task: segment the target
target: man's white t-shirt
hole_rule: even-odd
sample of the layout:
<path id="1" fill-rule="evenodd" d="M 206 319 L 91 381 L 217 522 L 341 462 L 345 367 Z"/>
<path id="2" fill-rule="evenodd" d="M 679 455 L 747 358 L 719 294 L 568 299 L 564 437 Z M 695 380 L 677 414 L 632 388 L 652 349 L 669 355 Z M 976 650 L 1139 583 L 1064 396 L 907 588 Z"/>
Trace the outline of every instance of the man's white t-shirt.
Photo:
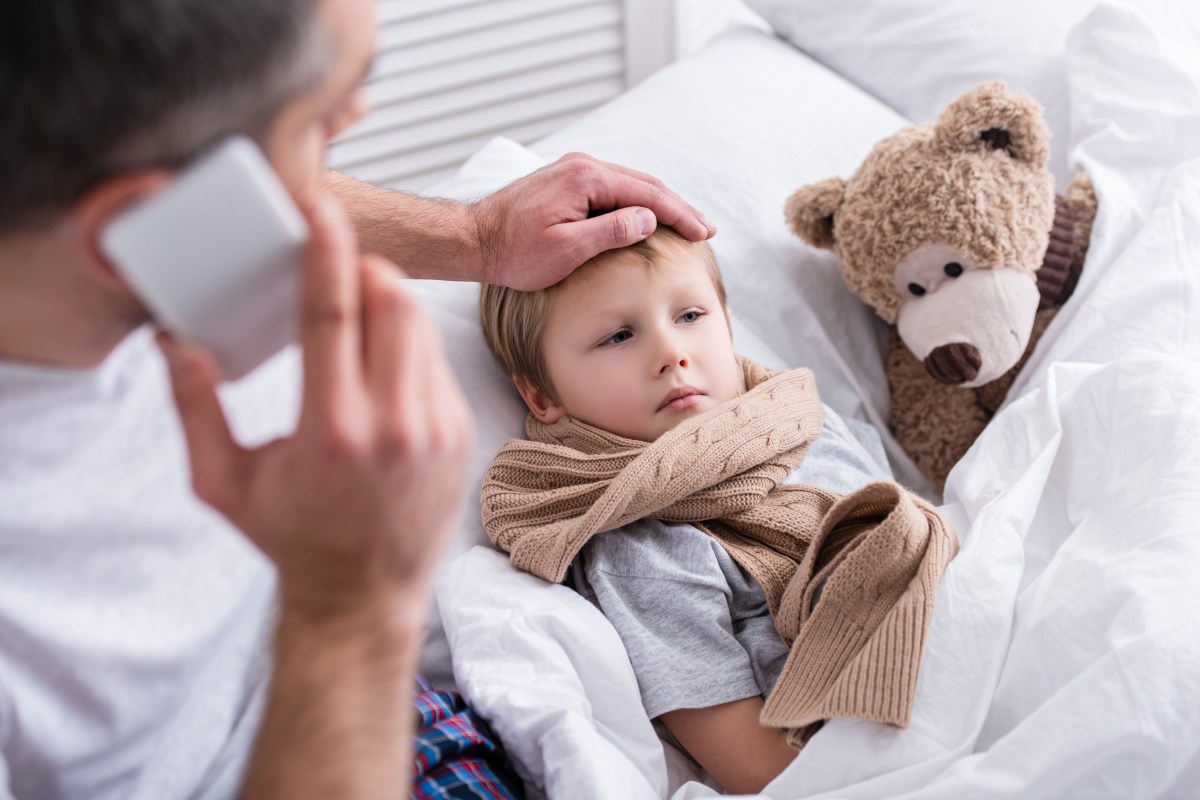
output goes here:
<path id="1" fill-rule="evenodd" d="M 99 368 L 84 370 L 48 368 L 0 361 L 0 797 L 113 799 L 222 798 L 236 795 L 261 716 L 269 677 L 275 602 L 274 568 L 237 531 L 192 495 L 183 440 L 163 361 L 147 329 L 128 337 Z M 298 363 L 294 353 L 285 353 L 222 396 L 240 439 L 255 442 L 288 432 L 296 417 Z"/>

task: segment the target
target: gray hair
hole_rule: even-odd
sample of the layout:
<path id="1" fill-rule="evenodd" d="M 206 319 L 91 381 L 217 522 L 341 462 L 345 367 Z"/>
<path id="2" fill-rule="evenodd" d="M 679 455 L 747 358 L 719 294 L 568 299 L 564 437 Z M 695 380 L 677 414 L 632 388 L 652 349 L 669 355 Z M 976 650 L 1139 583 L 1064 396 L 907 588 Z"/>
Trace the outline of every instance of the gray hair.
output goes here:
<path id="1" fill-rule="evenodd" d="M 315 82 L 328 64 L 328 43 L 316 18 L 316 0 L 24 0 L 0 3 L 0 105 L 6 118 L 0 125 L 0 235 L 55 220 L 97 182 L 125 170 L 156 166 L 177 166 L 225 135 L 240 132 L 260 141 L 285 102 Z"/>

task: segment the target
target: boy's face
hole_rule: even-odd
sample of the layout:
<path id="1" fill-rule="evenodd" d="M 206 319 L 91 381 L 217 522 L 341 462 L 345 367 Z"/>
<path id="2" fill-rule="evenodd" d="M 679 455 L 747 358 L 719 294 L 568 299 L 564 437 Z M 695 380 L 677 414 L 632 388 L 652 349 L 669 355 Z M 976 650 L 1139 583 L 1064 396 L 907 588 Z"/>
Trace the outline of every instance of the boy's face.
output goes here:
<path id="1" fill-rule="evenodd" d="M 549 378 L 558 398 L 519 386 L 535 417 L 552 424 L 565 414 L 617 435 L 651 442 L 685 418 L 708 411 L 740 394 L 743 376 L 734 356 L 728 320 L 702 257 L 682 246 L 657 257 L 653 267 L 647 267 L 636 255 L 619 253 L 579 269 L 560 287 L 544 332 L 543 351 Z"/>

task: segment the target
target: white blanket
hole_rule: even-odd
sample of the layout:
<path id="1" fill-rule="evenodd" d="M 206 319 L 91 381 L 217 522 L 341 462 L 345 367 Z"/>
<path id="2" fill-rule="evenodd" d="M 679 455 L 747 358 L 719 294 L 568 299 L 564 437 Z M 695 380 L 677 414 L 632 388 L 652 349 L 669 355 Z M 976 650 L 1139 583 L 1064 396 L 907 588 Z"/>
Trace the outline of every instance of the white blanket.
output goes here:
<path id="1" fill-rule="evenodd" d="M 958 531 L 963 548 L 943 578 L 921 671 L 914 717 L 905 731 L 843 718 L 830 721 L 761 796 L 770 798 L 1193 797 L 1200 794 L 1200 404 L 1200 58 L 1171 50 L 1136 11 L 1104 6 L 1083 20 L 1069 41 L 1066 65 L 1074 158 L 1093 176 L 1101 203 L 1090 252 L 1078 292 L 1054 322 L 1003 408 L 949 478 L 943 509 Z M 460 687 L 506 740 L 525 778 L 554 798 L 693 798 L 713 795 L 677 753 L 661 746 L 640 706 L 632 672 L 615 634 L 596 610 L 570 591 L 515 572 L 496 553 L 481 548 L 467 552 L 444 572 L 438 595 Z M 832 381 L 842 371 L 824 340 L 789 340 L 784 307 L 809 314 L 813 284 L 772 271 L 794 253 L 756 203 L 766 186 L 761 175 L 750 199 L 728 183 L 732 169 L 755 156 L 729 142 L 700 151 L 706 168 L 664 175 L 706 209 L 732 207 L 720 235 L 745 243 L 718 256 L 763 256 L 730 287 L 734 310 L 788 364 L 804 363 L 809 344 Z M 879 356 L 872 322 L 844 303 L 845 320 L 822 318 L 819 327 L 838 345 L 842 324 L 868 333 L 848 333 L 845 368 L 858 382 L 831 394 L 839 411 L 878 423 L 881 386 L 869 360 Z M 543 155 L 590 144 L 588 130 L 610 131 L 603 115 L 540 146 Z M 747 39 L 718 46 L 717 65 L 738 80 L 736 61 L 749 59 Z M 681 168 L 669 153 L 661 162 L 614 146 L 609 156 L 667 173 Z M 662 153 L 675 146 L 660 128 L 637 139 Z M 713 130 L 733 126 L 714 107 Z M 625 104 L 657 101 L 643 92 Z M 885 132 L 868 128 L 866 146 Z M 765 113 L 747 124 L 772 125 Z"/>

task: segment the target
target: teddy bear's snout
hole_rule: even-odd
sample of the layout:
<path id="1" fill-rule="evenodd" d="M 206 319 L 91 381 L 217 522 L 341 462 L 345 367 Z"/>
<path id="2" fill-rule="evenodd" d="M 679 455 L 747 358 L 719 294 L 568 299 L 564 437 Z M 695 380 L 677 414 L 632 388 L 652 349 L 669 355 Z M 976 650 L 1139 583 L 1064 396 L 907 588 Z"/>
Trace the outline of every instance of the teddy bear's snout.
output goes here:
<path id="1" fill-rule="evenodd" d="M 952 343 L 939 346 L 930 352 L 924 362 L 925 369 L 930 376 L 939 382 L 951 385 L 958 385 L 973 380 L 978 374 L 983 361 L 980 352 L 974 345 L 964 343 Z"/>

